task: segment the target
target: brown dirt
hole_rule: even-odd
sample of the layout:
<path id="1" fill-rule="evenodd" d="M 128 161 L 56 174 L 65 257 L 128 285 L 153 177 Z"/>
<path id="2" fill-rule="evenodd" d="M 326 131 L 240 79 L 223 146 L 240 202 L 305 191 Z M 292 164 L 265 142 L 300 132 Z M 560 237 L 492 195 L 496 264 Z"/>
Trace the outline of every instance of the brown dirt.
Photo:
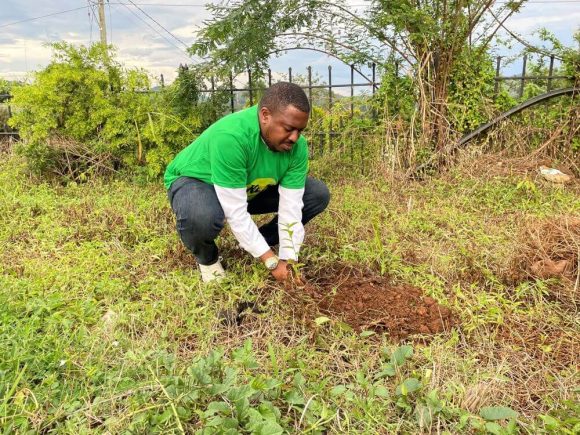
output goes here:
<path id="1" fill-rule="evenodd" d="M 528 279 L 538 279 L 561 278 L 563 291 L 554 296 L 567 302 L 575 302 L 577 298 L 574 287 L 580 272 L 578 268 L 580 244 L 580 218 L 572 216 L 563 216 L 559 218 L 546 219 L 541 221 L 533 221 L 524 226 L 519 237 L 520 242 L 515 245 L 519 247 L 506 272 L 506 278 L 509 283 L 515 284 Z"/>
<path id="2" fill-rule="evenodd" d="M 298 307 L 306 305 L 312 310 L 344 322 L 358 331 L 370 330 L 380 333 L 386 333 L 395 339 L 402 339 L 415 334 L 436 334 L 447 330 L 455 324 L 455 318 L 449 309 L 438 304 L 434 299 L 424 295 L 421 289 L 408 285 L 392 286 L 386 278 L 366 274 L 346 266 L 343 270 L 308 282 L 303 288 L 294 287 L 286 290 Z"/>

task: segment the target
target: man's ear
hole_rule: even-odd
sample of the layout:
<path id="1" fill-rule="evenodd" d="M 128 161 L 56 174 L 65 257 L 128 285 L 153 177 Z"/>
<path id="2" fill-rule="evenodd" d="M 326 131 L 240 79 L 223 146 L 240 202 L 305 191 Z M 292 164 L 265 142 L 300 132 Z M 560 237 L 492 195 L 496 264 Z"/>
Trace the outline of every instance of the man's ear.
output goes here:
<path id="1" fill-rule="evenodd" d="M 264 106 L 259 109 L 259 113 L 260 119 L 262 122 L 268 122 L 270 119 L 272 115 L 271 112 L 267 107 Z"/>

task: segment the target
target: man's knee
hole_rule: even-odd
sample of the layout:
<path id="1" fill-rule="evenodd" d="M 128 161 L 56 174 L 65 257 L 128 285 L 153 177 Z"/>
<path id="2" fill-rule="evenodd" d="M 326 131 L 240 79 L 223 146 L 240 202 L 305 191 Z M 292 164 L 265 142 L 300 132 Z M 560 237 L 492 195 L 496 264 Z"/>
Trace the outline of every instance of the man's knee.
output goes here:
<path id="1" fill-rule="evenodd" d="M 225 217 L 222 208 L 204 207 L 196 207 L 188 206 L 176 211 L 177 230 L 180 232 L 186 232 L 196 239 L 203 240 L 210 240 L 216 238 L 225 225 Z"/>
<path id="2" fill-rule="evenodd" d="M 313 206 L 319 213 L 326 209 L 330 201 L 330 192 L 328 188 L 325 183 L 320 180 L 308 177 L 306 181 L 304 199 L 306 204 L 308 200 L 309 205 Z"/>

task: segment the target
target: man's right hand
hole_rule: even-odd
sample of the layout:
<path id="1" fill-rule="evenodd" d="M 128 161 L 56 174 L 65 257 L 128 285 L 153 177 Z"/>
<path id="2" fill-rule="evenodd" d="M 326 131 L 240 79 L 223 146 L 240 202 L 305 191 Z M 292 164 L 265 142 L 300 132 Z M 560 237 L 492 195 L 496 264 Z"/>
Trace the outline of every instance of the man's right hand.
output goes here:
<path id="1" fill-rule="evenodd" d="M 284 260 L 280 260 L 277 267 L 271 271 L 271 273 L 277 281 L 281 282 L 285 282 L 288 278 L 289 274 L 288 262 Z"/>

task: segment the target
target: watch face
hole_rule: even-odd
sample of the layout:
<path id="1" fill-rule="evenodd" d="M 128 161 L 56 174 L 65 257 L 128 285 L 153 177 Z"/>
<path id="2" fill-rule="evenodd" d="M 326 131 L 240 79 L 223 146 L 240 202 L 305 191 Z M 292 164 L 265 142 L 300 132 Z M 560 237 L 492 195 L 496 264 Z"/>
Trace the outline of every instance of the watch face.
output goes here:
<path id="1" fill-rule="evenodd" d="M 277 258 L 276 260 L 267 262 L 267 264 L 266 265 L 269 270 L 273 270 L 277 268 L 279 260 L 278 262 Z"/>

